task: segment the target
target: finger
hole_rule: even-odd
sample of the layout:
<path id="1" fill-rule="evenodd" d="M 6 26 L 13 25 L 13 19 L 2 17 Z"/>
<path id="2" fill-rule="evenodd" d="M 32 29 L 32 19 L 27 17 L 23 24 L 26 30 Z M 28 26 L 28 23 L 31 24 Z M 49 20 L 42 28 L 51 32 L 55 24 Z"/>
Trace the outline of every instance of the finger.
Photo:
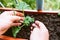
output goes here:
<path id="1" fill-rule="evenodd" d="M 33 29 L 38 27 L 34 22 L 31 27 L 31 31 L 33 31 Z"/>
<path id="2" fill-rule="evenodd" d="M 40 26 L 38 27 L 44 27 L 45 29 L 45 25 L 41 22 L 39 21 L 35 21 L 36 24 Z"/>
<path id="3" fill-rule="evenodd" d="M 41 40 L 38 38 L 40 38 L 40 34 L 39 36 L 40 32 L 38 28 L 34 28 L 32 32 L 31 31 L 30 40 L 39 40 L 37 39 Z"/>
<path id="4" fill-rule="evenodd" d="M 25 15 L 23 13 L 19 12 L 15 12 L 17 16 L 19 16 L 23 17 Z"/>
<path id="5" fill-rule="evenodd" d="M 9 15 L 14 15 L 23 17 L 25 15 L 23 13 L 15 11 L 7 11 L 11 14 Z"/>
<path id="6" fill-rule="evenodd" d="M 30 29 L 31 27 L 31 31 L 29 32 L 33 33 L 32 32 L 34 28 L 34 27 L 31 26 Z"/>
<path id="7" fill-rule="evenodd" d="M 20 23 L 23 23 L 23 20 L 20 20 Z"/>
<path id="8" fill-rule="evenodd" d="M 23 23 L 23 21 L 21 20 L 17 21 L 19 20 L 12 22 L 14 23 Z"/>
<path id="9" fill-rule="evenodd" d="M 24 20 L 24 17 L 14 16 L 10 16 L 11 21 L 15 21 Z"/>
<path id="10" fill-rule="evenodd" d="M 39 26 L 34 23 L 33 22 L 31 29 L 32 32 L 34 28 L 38 28 Z"/>
<path id="11" fill-rule="evenodd" d="M 12 11 L 6 11 L 1 14 L 2 15 L 15 15 L 20 16 L 24 16 L 24 14 L 20 12 Z"/>
<path id="12" fill-rule="evenodd" d="M 39 25 L 41 31 L 48 31 L 46 27 L 43 23 L 39 21 L 35 21 L 36 24 Z"/>
<path id="13" fill-rule="evenodd" d="M 38 27 L 39 28 L 41 27 L 39 25 L 41 24 L 39 22 L 41 21 L 35 21 L 35 23 Z M 38 22 L 38 23 L 37 24 L 37 22 Z"/>
<path id="14" fill-rule="evenodd" d="M 31 25 L 34 27 L 39 27 L 34 23 Z"/>
<path id="15" fill-rule="evenodd" d="M 23 23 L 12 23 L 12 26 L 18 26 L 22 24 Z"/>
<path id="16" fill-rule="evenodd" d="M 38 26 L 34 23 L 33 22 L 31 29 L 37 28 Z"/>
<path id="17" fill-rule="evenodd" d="M 31 29 L 32 32 L 33 27 L 30 27 Z"/>

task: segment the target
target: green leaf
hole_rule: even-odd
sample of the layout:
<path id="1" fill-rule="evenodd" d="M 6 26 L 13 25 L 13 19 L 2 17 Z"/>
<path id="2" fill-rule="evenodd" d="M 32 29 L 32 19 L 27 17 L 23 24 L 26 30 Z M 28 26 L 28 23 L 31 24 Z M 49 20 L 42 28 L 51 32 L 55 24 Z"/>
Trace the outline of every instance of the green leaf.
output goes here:
<path id="1" fill-rule="evenodd" d="M 30 24 L 30 23 L 34 22 L 34 18 L 29 17 L 31 16 L 26 16 L 24 22 L 22 23 L 26 25 L 24 26 L 29 26 Z"/>
<path id="2" fill-rule="evenodd" d="M 25 9 L 31 9 L 31 7 L 29 5 L 22 1 L 20 1 L 16 6 L 16 8 L 22 10 L 22 8 Z"/>
<path id="3" fill-rule="evenodd" d="M 16 5 L 15 0 L 11 1 L 13 0 L 0 0 L 0 1 L 5 7 L 9 7 L 12 8 L 10 7 L 14 8 Z"/>
<path id="4" fill-rule="evenodd" d="M 34 18 L 29 17 L 31 16 L 26 16 L 25 18 L 22 26 L 14 27 L 12 27 L 12 32 L 14 37 L 16 37 L 17 33 L 21 30 L 21 28 L 25 26 L 26 27 L 30 25 L 30 23 L 34 22 Z"/>
<path id="5" fill-rule="evenodd" d="M 24 19 L 30 22 L 34 22 L 34 18 L 29 17 L 31 16 L 26 16 L 26 19 Z"/>
<path id="6" fill-rule="evenodd" d="M 17 26 L 19 27 L 12 27 L 12 32 L 14 37 L 16 37 L 17 33 L 21 30 L 21 27 Z"/>
<path id="7" fill-rule="evenodd" d="M 25 21 L 24 23 L 26 27 L 27 26 L 30 24 L 29 21 Z"/>
<path id="8" fill-rule="evenodd" d="M 29 5 L 33 10 L 36 9 L 36 0 L 21 0 L 23 1 Z"/>

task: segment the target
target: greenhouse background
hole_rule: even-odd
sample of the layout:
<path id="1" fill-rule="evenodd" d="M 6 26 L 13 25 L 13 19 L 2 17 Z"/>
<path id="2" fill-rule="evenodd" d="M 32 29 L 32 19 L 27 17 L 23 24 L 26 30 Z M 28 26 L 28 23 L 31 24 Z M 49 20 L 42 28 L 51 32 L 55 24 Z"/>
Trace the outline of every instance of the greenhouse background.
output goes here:
<path id="1" fill-rule="evenodd" d="M 0 7 L 1 7 L 5 8 L 3 7 L 15 8 L 22 10 L 23 9 L 36 10 L 36 0 L 0 0 Z M 60 5 L 60 0 L 44 0 L 44 10 L 60 10 L 60 6 L 59 3 Z"/>

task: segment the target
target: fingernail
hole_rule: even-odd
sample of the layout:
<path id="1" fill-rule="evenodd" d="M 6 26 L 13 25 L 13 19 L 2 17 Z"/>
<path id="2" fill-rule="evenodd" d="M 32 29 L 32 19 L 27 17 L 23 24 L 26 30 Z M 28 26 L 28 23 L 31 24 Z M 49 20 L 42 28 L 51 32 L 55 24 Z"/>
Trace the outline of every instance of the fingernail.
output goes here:
<path id="1" fill-rule="evenodd" d="M 33 31 L 34 27 L 31 27 L 31 31 Z"/>
<path id="2" fill-rule="evenodd" d="M 22 19 L 21 21 L 20 19 L 20 23 L 23 23 Z"/>
<path id="3" fill-rule="evenodd" d="M 38 19 L 37 21 L 36 19 L 35 23 L 39 23 Z"/>
<path id="4" fill-rule="evenodd" d="M 19 19 L 23 21 L 24 19 L 24 17 L 20 17 Z"/>
<path id="5" fill-rule="evenodd" d="M 35 21 L 35 23 L 38 27 L 39 28 L 40 28 L 39 23 L 40 25 L 39 21 Z"/>

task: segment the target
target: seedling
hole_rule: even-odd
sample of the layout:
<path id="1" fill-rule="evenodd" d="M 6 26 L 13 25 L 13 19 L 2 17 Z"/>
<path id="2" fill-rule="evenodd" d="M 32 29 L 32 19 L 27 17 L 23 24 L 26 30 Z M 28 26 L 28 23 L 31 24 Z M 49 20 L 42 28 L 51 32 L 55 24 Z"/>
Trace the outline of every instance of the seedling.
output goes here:
<path id="1" fill-rule="evenodd" d="M 22 24 L 22 26 L 14 27 L 12 27 L 12 33 L 15 38 L 17 34 L 21 29 L 23 27 L 27 27 L 31 24 L 29 23 L 33 23 L 34 22 L 34 18 L 29 17 L 31 16 L 26 16 Z"/>

